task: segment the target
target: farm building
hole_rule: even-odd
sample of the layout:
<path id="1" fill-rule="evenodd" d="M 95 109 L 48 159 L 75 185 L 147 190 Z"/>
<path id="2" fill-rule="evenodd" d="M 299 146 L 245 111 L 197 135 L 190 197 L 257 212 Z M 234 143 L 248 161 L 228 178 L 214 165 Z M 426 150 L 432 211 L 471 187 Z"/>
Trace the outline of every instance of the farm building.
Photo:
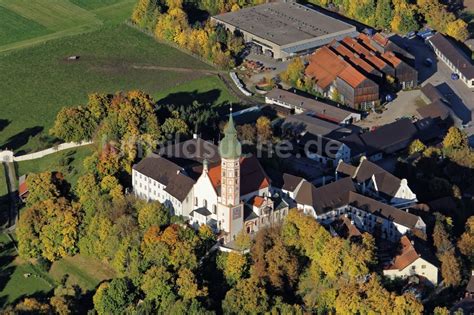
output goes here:
<path id="1" fill-rule="evenodd" d="M 336 101 L 358 110 L 367 110 L 373 107 L 379 100 L 379 86 L 360 72 L 341 57 L 326 46 L 320 48 L 310 57 L 309 64 L 305 71 L 306 75 L 316 79 L 315 89 L 320 93 L 327 97 L 339 99 Z"/>
<path id="2" fill-rule="evenodd" d="M 223 25 L 228 30 L 242 33 L 245 41 L 253 44 L 260 48 L 263 53 L 271 56 L 276 59 L 286 59 L 290 57 L 309 53 L 318 47 L 325 45 L 334 40 L 339 40 L 347 36 L 354 37 L 358 35 L 356 27 L 331 17 L 320 12 L 300 4 L 287 1 L 268 3 L 214 16 L 210 19 L 217 24 Z"/>

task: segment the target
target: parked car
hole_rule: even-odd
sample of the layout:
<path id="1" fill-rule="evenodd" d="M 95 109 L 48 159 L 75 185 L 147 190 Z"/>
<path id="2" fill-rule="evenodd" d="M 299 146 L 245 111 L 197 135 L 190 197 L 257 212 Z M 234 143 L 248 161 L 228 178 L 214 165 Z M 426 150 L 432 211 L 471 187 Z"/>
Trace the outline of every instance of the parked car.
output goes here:
<path id="1" fill-rule="evenodd" d="M 430 67 L 433 65 L 433 60 L 430 58 L 426 58 L 424 61 L 425 66 Z"/>
<path id="2" fill-rule="evenodd" d="M 405 35 L 406 38 L 411 39 L 415 38 L 417 34 L 417 33 L 416 31 L 412 31 L 408 33 Z"/>
<path id="3" fill-rule="evenodd" d="M 434 35 L 432 29 L 426 28 L 428 29 L 422 30 L 424 31 L 419 31 L 417 35 L 421 38 L 421 39 L 426 40 Z"/>
<path id="4" fill-rule="evenodd" d="M 456 73 L 451 73 L 451 79 L 455 81 L 459 79 L 459 75 Z"/>

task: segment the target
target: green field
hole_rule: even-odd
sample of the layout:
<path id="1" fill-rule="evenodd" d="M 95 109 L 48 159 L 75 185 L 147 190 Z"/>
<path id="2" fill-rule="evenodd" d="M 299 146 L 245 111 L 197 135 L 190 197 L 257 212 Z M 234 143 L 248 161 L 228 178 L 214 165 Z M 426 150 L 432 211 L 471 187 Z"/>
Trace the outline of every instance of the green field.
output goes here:
<path id="1" fill-rule="evenodd" d="M 2 247 L 0 251 L 0 308 L 25 296 L 32 295 L 39 295 L 47 293 L 54 288 L 54 282 L 49 275 L 40 271 L 29 263 L 18 258 L 13 244 L 5 234 L 0 234 L 0 243 Z M 24 276 L 30 274 L 29 278 Z"/>
<path id="2" fill-rule="evenodd" d="M 57 171 L 63 173 L 66 179 L 71 185 L 75 185 L 79 177 L 85 174 L 85 170 L 83 164 L 84 159 L 92 154 L 94 149 L 92 145 L 61 151 L 36 160 L 16 162 L 17 176 L 19 176 L 30 173 L 38 173 L 48 171 Z"/>
<path id="3" fill-rule="evenodd" d="M 204 103 L 211 103 L 211 105 L 219 105 L 227 102 L 234 103 L 238 102 L 238 99 L 232 94 L 229 91 L 223 82 L 216 76 L 207 76 L 195 80 L 184 83 L 172 88 L 152 94 L 155 100 L 156 100 L 160 103 L 167 104 L 187 104 L 191 103 L 195 100 Z"/>
<path id="4" fill-rule="evenodd" d="M 228 93 L 221 82 L 207 72 L 210 67 L 192 57 L 166 45 L 158 43 L 151 38 L 125 25 L 105 27 L 98 31 L 52 41 L 26 49 L 18 50 L 6 55 L 0 56 L 0 63 L 2 67 L 0 74 L 0 98 L 2 102 L 0 109 L 0 117 L 6 121 L 4 129 L 0 134 L 0 147 L 10 148 L 18 152 L 23 151 L 27 152 L 39 149 L 39 137 L 51 128 L 57 112 L 63 107 L 86 103 L 88 93 L 97 92 L 111 93 L 122 90 L 141 89 L 152 95 L 169 89 L 180 90 L 177 86 L 183 83 L 199 80 L 184 86 L 184 90 L 194 90 L 203 91 L 207 89 L 220 91 L 217 100 L 211 98 L 216 94 L 210 94 L 209 102 L 222 101 L 236 101 Z M 192 73 L 163 69 L 155 70 L 151 67 L 182 67 L 193 69 Z M 69 55 L 79 55 L 81 59 L 74 61 L 66 61 Z"/>
<path id="5" fill-rule="evenodd" d="M 38 0 L 34 1 L 24 0 L 0 0 L 0 52 L 23 48 L 50 40 L 81 33 L 97 30 L 103 25 L 120 23 L 129 17 L 136 1 L 132 0 L 74 0 L 70 1 L 64 0 Z"/>
<path id="6" fill-rule="evenodd" d="M 59 282 L 67 274 L 67 278 L 66 285 L 77 285 L 83 289 L 83 291 L 92 290 L 102 281 L 110 279 L 114 277 L 115 273 L 113 269 L 92 257 L 90 257 L 79 255 L 75 255 L 77 256 L 64 258 L 54 263 L 51 267 L 49 274 L 52 278 Z"/>

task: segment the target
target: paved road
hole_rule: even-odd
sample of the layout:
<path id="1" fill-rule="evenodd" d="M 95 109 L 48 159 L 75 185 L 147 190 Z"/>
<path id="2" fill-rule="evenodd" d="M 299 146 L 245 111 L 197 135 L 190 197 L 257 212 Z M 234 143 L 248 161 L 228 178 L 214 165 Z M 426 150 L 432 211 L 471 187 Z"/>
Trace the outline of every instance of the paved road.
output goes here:
<path id="1" fill-rule="evenodd" d="M 437 59 L 435 54 L 425 42 L 419 39 L 414 39 L 410 40 L 404 40 L 406 44 L 410 47 L 410 52 L 416 57 L 416 67 L 419 72 L 419 79 L 421 86 L 429 82 L 438 88 L 452 105 L 453 111 L 462 119 L 464 124 L 471 122 L 474 109 L 474 89 L 469 89 L 461 80 L 453 81 L 451 78 L 452 71 L 445 65 L 443 61 Z M 426 58 L 430 58 L 436 63 L 431 67 L 426 67 L 423 63 Z M 466 129 L 470 135 L 474 134 L 474 128 Z"/>

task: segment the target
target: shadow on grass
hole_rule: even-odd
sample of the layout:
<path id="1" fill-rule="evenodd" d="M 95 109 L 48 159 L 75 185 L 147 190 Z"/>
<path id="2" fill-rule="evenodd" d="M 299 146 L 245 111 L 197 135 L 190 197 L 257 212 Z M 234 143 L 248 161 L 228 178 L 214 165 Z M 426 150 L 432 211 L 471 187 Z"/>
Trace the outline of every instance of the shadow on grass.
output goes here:
<path id="1" fill-rule="evenodd" d="M 0 292 L 3 292 L 7 284 L 10 280 L 11 275 L 15 272 L 15 267 L 9 266 L 15 258 L 15 256 L 11 254 L 13 251 L 13 243 L 9 242 L 10 243 L 0 243 L 0 252 L 5 253 L 0 256 Z M 0 310 L 4 307 L 8 299 L 8 295 L 0 298 Z"/>
<path id="2" fill-rule="evenodd" d="M 0 131 L 4 130 L 11 122 L 10 120 L 4 119 L 0 119 Z"/>
<path id="3" fill-rule="evenodd" d="M 10 204 L 11 200 L 9 195 L 8 194 L 4 194 L 6 195 L 0 196 L 0 226 L 3 226 L 9 222 Z M 7 184 L 5 183 L 0 183 L 1 184 Z"/>
<path id="4" fill-rule="evenodd" d="M 221 91 L 217 89 L 214 89 L 201 93 L 196 90 L 189 92 L 184 92 L 172 93 L 162 99 L 157 103 L 160 105 L 179 105 L 177 106 L 191 104 L 195 101 L 199 103 L 204 104 L 217 105 L 216 103 L 219 98 L 221 94 Z"/>
<path id="5" fill-rule="evenodd" d="M 36 127 L 27 128 L 25 129 L 21 132 L 9 138 L 4 144 L 1 148 L 3 149 L 16 150 L 21 147 L 28 143 L 29 139 L 37 135 L 42 132 L 44 128 L 40 126 L 34 126 Z"/>

